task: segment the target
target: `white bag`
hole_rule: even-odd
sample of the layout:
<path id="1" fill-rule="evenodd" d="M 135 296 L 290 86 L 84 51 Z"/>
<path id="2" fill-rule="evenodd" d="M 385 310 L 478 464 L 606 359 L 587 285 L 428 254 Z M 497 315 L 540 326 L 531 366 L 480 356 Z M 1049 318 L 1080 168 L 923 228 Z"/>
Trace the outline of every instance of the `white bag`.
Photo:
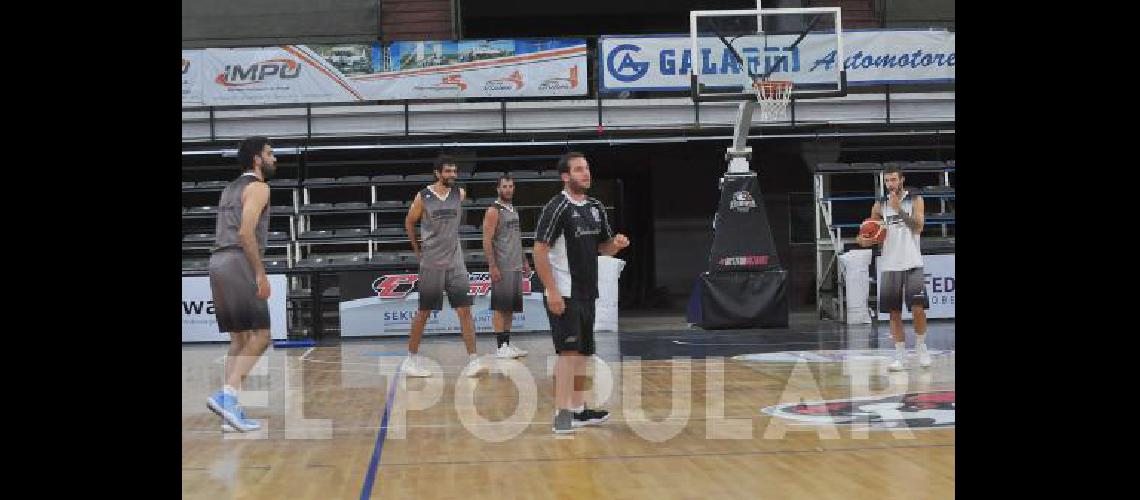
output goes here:
<path id="1" fill-rule="evenodd" d="M 839 256 L 840 266 L 845 278 L 846 309 L 846 323 L 850 325 L 859 324 L 871 324 L 871 317 L 868 307 L 869 285 L 869 268 L 873 254 L 871 249 L 848 250 Z"/>
<path id="2" fill-rule="evenodd" d="M 595 307 L 595 317 L 594 332 L 603 331 L 614 332 L 618 331 L 618 315 L 619 281 L 620 275 L 626 263 L 623 260 L 607 256 L 598 256 L 598 288 L 599 296 L 596 300 Z"/>

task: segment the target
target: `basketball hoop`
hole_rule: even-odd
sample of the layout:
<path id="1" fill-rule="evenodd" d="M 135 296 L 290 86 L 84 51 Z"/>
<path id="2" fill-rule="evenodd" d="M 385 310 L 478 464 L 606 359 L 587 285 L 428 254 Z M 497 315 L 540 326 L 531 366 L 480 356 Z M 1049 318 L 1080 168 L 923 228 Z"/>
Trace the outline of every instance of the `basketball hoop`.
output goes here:
<path id="1" fill-rule="evenodd" d="M 786 119 L 788 106 L 790 102 L 793 85 L 793 81 L 775 80 L 762 81 L 758 80 L 753 82 L 760 108 L 760 120 L 768 121 L 782 120 Z"/>

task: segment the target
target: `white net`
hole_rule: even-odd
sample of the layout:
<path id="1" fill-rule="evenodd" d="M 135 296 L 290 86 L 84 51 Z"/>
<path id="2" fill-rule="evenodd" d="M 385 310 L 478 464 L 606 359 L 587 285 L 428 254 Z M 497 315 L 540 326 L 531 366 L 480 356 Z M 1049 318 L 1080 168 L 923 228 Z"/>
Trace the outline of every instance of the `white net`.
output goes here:
<path id="1" fill-rule="evenodd" d="M 786 120 L 793 87 L 793 81 L 770 80 L 768 81 L 755 81 L 754 85 L 760 110 L 760 120 L 765 121 L 775 121 Z"/>

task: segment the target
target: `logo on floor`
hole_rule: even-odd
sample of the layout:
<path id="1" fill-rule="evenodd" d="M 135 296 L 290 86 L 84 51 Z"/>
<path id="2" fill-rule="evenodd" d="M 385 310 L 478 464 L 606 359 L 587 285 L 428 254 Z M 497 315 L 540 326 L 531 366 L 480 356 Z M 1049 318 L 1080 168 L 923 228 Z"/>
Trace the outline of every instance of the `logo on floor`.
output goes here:
<path id="1" fill-rule="evenodd" d="M 862 426 L 870 430 L 941 428 L 952 428 L 955 424 L 955 390 L 945 391 L 909 393 L 896 395 L 800 403 L 787 403 L 763 408 L 761 413 L 805 424 L 821 424 Z"/>

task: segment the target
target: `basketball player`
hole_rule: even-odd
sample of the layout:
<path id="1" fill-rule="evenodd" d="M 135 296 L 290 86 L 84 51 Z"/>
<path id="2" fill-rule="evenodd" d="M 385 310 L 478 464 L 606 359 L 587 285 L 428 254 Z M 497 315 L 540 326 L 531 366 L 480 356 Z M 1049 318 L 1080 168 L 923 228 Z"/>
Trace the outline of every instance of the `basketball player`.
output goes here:
<path id="1" fill-rule="evenodd" d="M 887 237 L 883 242 L 879 267 L 882 281 L 879 285 L 879 308 L 889 312 L 891 333 L 895 344 L 895 358 L 887 368 L 891 371 L 904 371 L 905 353 L 905 335 L 901 311 L 904 301 L 912 313 L 916 338 L 916 348 L 921 366 L 925 368 L 931 366 L 931 359 L 925 343 L 926 325 L 925 309 L 929 307 L 929 299 L 925 291 L 923 263 L 920 247 L 920 237 L 924 223 L 924 202 L 921 196 L 909 196 L 909 192 L 902 186 L 905 178 L 898 166 L 888 165 L 884 170 L 883 177 L 888 196 L 885 205 L 877 201 L 872 208 L 871 218 L 882 221 L 887 231 Z M 874 240 L 858 235 L 857 242 L 860 246 L 867 247 L 874 245 Z"/>
<path id="2" fill-rule="evenodd" d="M 437 181 L 416 194 L 405 220 L 405 227 L 413 249 L 419 261 L 419 304 L 417 313 L 413 319 L 408 346 L 409 355 L 403 362 L 402 370 L 410 377 L 428 377 L 432 374 L 418 362 L 418 349 L 430 312 L 442 310 L 445 292 L 451 307 L 455 309 L 461 324 L 461 333 L 470 359 L 463 373 L 472 378 L 485 370 L 476 353 L 474 320 L 471 314 L 470 283 L 459 238 L 459 229 L 465 190 L 454 187 L 458 172 L 456 159 L 442 155 L 435 160 L 433 171 Z M 415 226 L 421 222 L 422 247 L 416 237 Z"/>
<path id="3" fill-rule="evenodd" d="M 489 267 L 492 281 L 491 296 L 492 324 L 496 337 L 497 347 L 496 358 L 517 358 L 528 353 L 511 345 L 509 336 L 514 312 L 523 312 L 522 280 L 530 274 L 530 268 L 523 252 L 518 215 L 513 205 L 514 180 L 508 175 L 503 175 L 498 181 L 497 187 L 498 199 L 487 209 L 483 221 L 483 248 Z"/>
<path id="4" fill-rule="evenodd" d="M 592 184 L 589 165 L 583 153 L 569 152 L 558 161 L 558 169 L 564 184 L 564 190 L 555 196 L 544 206 L 537 223 L 534 248 L 535 268 L 545 288 L 545 302 L 558 358 L 555 365 L 555 415 L 553 429 L 556 434 L 572 433 L 575 427 L 599 424 L 609 419 L 609 411 L 588 409 L 583 398 L 587 361 L 595 352 L 594 327 L 598 272 L 597 258 L 599 254 L 612 256 L 628 246 L 630 240 L 623 234 L 613 234 L 602 202 L 585 194 Z"/>
<path id="5" fill-rule="evenodd" d="M 245 432 L 260 429 L 260 422 L 246 417 L 238 402 L 238 391 L 243 380 L 267 348 L 270 340 L 270 318 L 267 301 L 271 292 L 265 269 L 261 260 L 265 251 L 268 234 L 269 212 L 268 208 L 269 188 L 266 182 L 276 172 L 276 159 L 266 137 L 249 137 L 238 146 L 238 157 L 244 173 L 222 190 L 219 203 L 216 226 L 216 245 L 209 262 L 209 276 L 219 332 L 230 333 L 230 344 L 224 367 L 225 379 L 223 388 L 208 398 L 207 407 L 223 418 L 223 430 Z"/>

